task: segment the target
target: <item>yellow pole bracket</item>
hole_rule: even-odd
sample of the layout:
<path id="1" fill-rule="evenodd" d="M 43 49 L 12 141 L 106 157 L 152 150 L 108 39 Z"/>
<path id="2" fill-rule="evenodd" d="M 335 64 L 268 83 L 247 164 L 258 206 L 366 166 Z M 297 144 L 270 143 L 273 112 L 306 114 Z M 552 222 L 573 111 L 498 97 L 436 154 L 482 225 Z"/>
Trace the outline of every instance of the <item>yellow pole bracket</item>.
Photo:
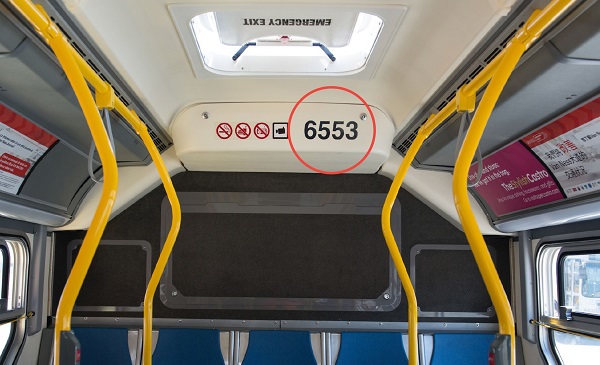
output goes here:
<path id="1" fill-rule="evenodd" d="M 114 110 L 116 102 L 117 99 L 114 90 L 105 80 L 104 82 L 106 86 L 106 91 L 102 92 L 95 90 L 96 102 L 98 109 L 103 109 Z"/>
<path id="2" fill-rule="evenodd" d="M 460 113 L 467 112 L 472 112 L 475 110 L 476 98 L 476 93 L 471 93 L 469 94 L 465 92 L 465 86 L 458 89 L 455 97 L 456 101 L 456 111 Z"/>

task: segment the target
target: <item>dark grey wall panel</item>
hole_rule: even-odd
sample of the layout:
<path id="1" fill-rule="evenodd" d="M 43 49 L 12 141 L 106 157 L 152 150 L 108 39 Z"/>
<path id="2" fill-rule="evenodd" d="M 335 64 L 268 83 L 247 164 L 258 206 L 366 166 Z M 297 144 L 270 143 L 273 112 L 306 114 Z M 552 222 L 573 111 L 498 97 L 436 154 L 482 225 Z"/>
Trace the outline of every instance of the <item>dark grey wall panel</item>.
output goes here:
<path id="1" fill-rule="evenodd" d="M 173 177 L 173 183 L 177 192 L 216 192 L 303 193 L 312 197 L 314 193 L 387 193 L 391 180 L 377 175 L 356 175 L 352 174 L 333 176 L 314 174 L 219 173 L 183 172 Z M 403 299 L 395 310 L 378 312 L 372 311 L 353 312 L 349 311 L 305 310 L 176 309 L 165 306 L 157 293 L 154 302 L 154 318 L 206 319 L 281 320 L 302 320 L 323 321 L 327 320 L 360 321 L 407 321 L 407 302 Z M 410 251 L 417 245 L 466 245 L 466 235 L 406 191 L 401 191 L 398 198 L 402 208 L 401 221 L 401 252 L 407 266 L 410 261 Z M 161 203 L 165 196 L 164 188 L 158 187 L 109 222 L 102 238 L 110 240 L 146 240 L 152 245 L 152 266 L 156 264 L 161 244 Z M 212 223 L 210 219 L 203 222 L 201 226 L 188 226 L 182 233 L 183 244 L 178 250 L 176 242 L 175 266 L 179 265 L 176 258 L 186 257 L 186 251 L 195 243 L 204 247 L 204 261 L 224 251 L 237 249 L 231 245 L 221 248 L 214 238 L 204 233 L 203 227 Z M 81 239 L 86 232 L 80 231 L 56 232 L 56 247 L 54 295 L 53 301 L 55 306 L 66 280 L 67 244 L 75 239 Z M 486 237 L 486 243 L 495 250 L 499 273 L 506 291 L 510 292 L 510 278 L 509 237 Z M 494 316 L 490 318 L 421 318 L 422 322 L 460 322 L 495 323 L 498 319 Z M 135 312 L 82 312 L 74 314 L 78 316 L 135 317 Z M 203 267 L 194 270 L 190 265 L 190 271 L 184 280 L 190 280 L 190 283 L 176 283 L 184 287 L 205 279 L 197 279 L 197 275 L 210 272 L 211 268 Z M 373 238 L 370 243 L 385 251 L 379 222 L 374 222 L 371 232 Z M 453 285 L 457 278 L 445 270 L 430 280 L 437 280 L 440 287 Z M 474 269 L 474 261 L 471 261 L 462 277 L 478 277 L 479 273 Z M 205 295 L 222 295 L 211 290 L 224 290 L 211 283 L 202 288 Z M 315 239 L 324 239 L 331 233 L 322 228 L 314 231 Z M 232 268 L 221 269 L 211 261 L 212 269 L 218 277 Z M 251 257 L 238 250 L 233 253 L 241 261 L 240 265 L 248 265 L 242 261 Z M 246 231 L 233 228 L 226 234 L 235 237 L 236 233 L 243 235 Z M 263 255 L 259 261 L 268 266 L 273 259 Z M 303 279 L 282 272 L 288 281 Z M 332 275 L 335 280 L 354 280 L 350 277 Z M 348 220 L 337 224 L 358 224 Z M 260 247 L 260 242 L 252 242 L 253 247 Z M 190 219 L 190 214 L 184 214 L 183 220 Z M 478 309 L 482 306 L 476 303 L 471 306 Z M 256 239 L 257 233 L 247 239 Z M 267 256 L 268 248 L 262 248 Z M 194 224 L 184 221 L 183 225 Z M 286 231 L 286 235 L 296 234 Z M 251 255 L 261 255 L 253 251 Z M 205 265 L 200 260 L 197 265 Z M 360 222 L 363 226 L 369 222 Z M 273 263 L 274 267 L 282 263 Z M 255 287 L 257 283 L 250 283 Z"/>

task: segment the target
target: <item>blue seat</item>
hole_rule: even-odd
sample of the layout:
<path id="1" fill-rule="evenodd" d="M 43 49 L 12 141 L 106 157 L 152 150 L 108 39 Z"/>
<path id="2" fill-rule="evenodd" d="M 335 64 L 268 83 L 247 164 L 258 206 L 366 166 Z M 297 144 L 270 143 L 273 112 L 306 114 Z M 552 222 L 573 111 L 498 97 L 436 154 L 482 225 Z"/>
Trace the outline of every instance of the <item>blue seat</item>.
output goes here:
<path id="1" fill-rule="evenodd" d="M 159 329 L 158 341 L 153 354 L 153 364 L 157 365 L 184 364 L 225 365 L 220 348 L 219 330 L 185 329 L 165 329 Z"/>
<path id="2" fill-rule="evenodd" d="M 250 331 L 248 348 L 242 364 L 245 365 L 317 365 L 313 352 L 309 332 L 285 331 Z"/>
<path id="3" fill-rule="evenodd" d="M 103 365 L 107 364 L 120 365 L 130 365 L 132 364 L 129 352 L 128 343 L 128 330 L 123 328 L 80 328 L 72 328 L 81 345 L 81 363 L 87 365 Z"/>
<path id="4" fill-rule="evenodd" d="M 388 364 L 393 365 L 408 365 L 408 360 L 403 345 L 401 333 L 389 332 L 347 332 L 341 334 L 341 346 L 336 365 L 364 365 L 371 364 L 384 365 Z"/>
<path id="5" fill-rule="evenodd" d="M 432 361 L 431 365 L 487 365 L 489 348 L 495 337 L 495 334 L 434 334 L 434 347 Z"/>

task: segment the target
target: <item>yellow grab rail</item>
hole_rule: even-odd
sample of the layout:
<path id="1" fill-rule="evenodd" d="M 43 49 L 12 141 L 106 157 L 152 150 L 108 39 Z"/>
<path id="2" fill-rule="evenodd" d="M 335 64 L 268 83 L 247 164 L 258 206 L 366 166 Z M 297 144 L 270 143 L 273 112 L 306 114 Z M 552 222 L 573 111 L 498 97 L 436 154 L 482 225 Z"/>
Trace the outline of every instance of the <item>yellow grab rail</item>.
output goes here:
<path id="1" fill-rule="evenodd" d="M 71 51 L 72 48 L 59 30 L 50 20 L 41 7 L 37 7 L 28 0 L 11 0 L 12 4 L 27 18 L 48 43 L 55 54 L 73 88 L 89 127 L 103 167 L 104 177 L 104 182 L 99 203 L 67 281 L 59 302 L 56 316 L 54 364 L 59 364 L 61 331 L 70 331 L 72 310 L 86 275 L 115 202 L 118 183 L 118 175 L 116 161 L 104 125 L 85 79 L 78 66 Z"/>
<path id="2" fill-rule="evenodd" d="M 126 105 L 114 95 L 114 91 L 108 83 L 102 80 L 80 55 L 64 38 L 59 30 L 51 21 L 40 5 L 36 6 L 29 0 L 11 0 L 11 2 L 46 40 L 56 54 L 74 88 L 89 124 L 94 123 L 95 129 L 90 126 L 104 169 L 104 184 L 100 202 L 62 295 L 57 314 L 55 349 L 55 364 L 59 363 L 60 330 L 70 330 L 71 313 L 76 299 L 109 217 L 116 197 L 117 179 L 116 161 L 103 125 L 96 107 L 115 109 L 121 114 L 140 136 L 154 163 L 164 186 L 171 206 L 172 214 L 171 228 L 145 294 L 144 307 L 144 343 L 151 343 L 152 323 L 152 307 L 153 297 L 179 232 L 181 217 L 180 205 L 167 169 L 145 125 L 133 110 L 128 109 Z M 97 100 L 95 104 L 85 80 L 94 88 Z M 145 364 L 151 364 L 151 357 L 144 351 Z M 96 136 L 103 132 L 103 140 Z M 76 85 L 71 79 L 76 77 Z M 151 345 L 143 347 L 151 349 Z M 105 155 L 110 152 L 110 156 Z"/>
<path id="3" fill-rule="evenodd" d="M 144 365 L 150 365 L 152 362 L 152 334 L 153 300 L 157 287 L 175 243 L 180 228 L 181 218 L 181 211 L 179 201 L 167 170 L 147 131 L 141 136 L 145 143 L 149 143 L 153 146 L 156 158 L 161 162 L 156 164 L 159 173 L 167 194 L 168 199 L 171 205 L 171 210 L 172 216 L 171 227 L 150 280 L 145 294 L 144 305 L 143 361 Z"/>
<path id="4" fill-rule="evenodd" d="M 511 365 L 515 363 L 515 337 L 514 320 L 509 300 L 503 287 L 472 210 L 469 200 L 469 195 L 467 187 L 469 170 L 473 159 L 486 125 L 498 99 L 511 74 L 516 67 L 521 57 L 526 50 L 557 17 L 573 4 L 575 0 L 554 0 L 544 10 L 535 12 L 504 50 L 475 114 L 460 150 L 455 166 L 453 178 L 453 193 L 457 211 L 477 264 L 498 316 L 500 333 L 510 336 Z"/>
<path id="5" fill-rule="evenodd" d="M 417 329 L 418 315 L 416 295 L 410 278 L 391 229 L 391 212 L 403 180 L 410 166 L 410 162 L 406 163 L 406 161 L 412 161 L 425 138 L 420 130 L 418 134 L 413 142 L 401 164 L 392 183 L 383 206 L 382 215 L 382 228 L 387 247 L 392 258 L 401 282 L 402 286 L 407 298 L 408 308 L 408 357 L 409 365 L 418 365 L 418 333 Z"/>
<path id="6" fill-rule="evenodd" d="M 488 87 L 496 90 L 486 98 L 487 112 L 480 108 L 485 105 L 480 105 L 474 119 L 467 135 L 469 147 L 463 152 L 462 147 L 457 164 L 453 180 L 453 187 L 458 213 L 482 276 L 492 283 L 486 285 L 498 314 L 500 332 L 511 336 L 511 363 L 514 364 L 514 322 L 510 305 L 491 259 L 485 260 L 490 256 L 469 204 L 467 186 L 468 171 L 481 135 L 477 136 L 477 129 L 482 133 L 495 103 L 494 96 L 499 94 L 523 52 L 540 36 L 543 31 L 571 6 L 575 3 L 575 0 L 554 0 L 541 11 L 534 12 L 523 28 L 515 36 L 511 43 L 520 45 L 509 46 L 504 50 L 469 83 L 459 90 L 456 97 L 452 100 L 437 114 L 431 115 L 419 129 L 415 139 L 406 153 L 397 171 L 384 204 L 382 215 L 382 227 L 386 241 L 407 296 L 409 315 L 409 365 L 416 365 L 418 353 L 417 340 L 417 304 L 413 287 L 398 249 L 390 225 L 391 209 L 407 172 L 422 144 L 439 125 L 457 111 L 473 110 L 475 93 L 495 77 Z M 470 131 L 477 122 L 478 127 Z"/>

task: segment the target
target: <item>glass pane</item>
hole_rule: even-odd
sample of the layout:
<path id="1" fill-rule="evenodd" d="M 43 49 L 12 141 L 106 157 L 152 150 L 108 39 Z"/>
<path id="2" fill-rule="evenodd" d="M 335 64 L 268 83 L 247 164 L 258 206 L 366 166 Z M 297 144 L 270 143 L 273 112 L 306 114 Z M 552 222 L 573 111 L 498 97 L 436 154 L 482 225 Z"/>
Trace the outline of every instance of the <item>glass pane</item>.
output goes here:
<path id="1" fill-rule="evenodd" d="M 574 312 L 578 312 L 591 314 L 600 315 L 600 254 L 585 254 L 581 255 L 568 255 L 562 264 L 563 284 L 562 298 L 566 306 L 572 307 Z"/>
<path id="2" fill-rule="evenodd" d="M 562 361 L 563 365 L 577 365 L 594 363 L 597 361 L 591 359 L 600 359 L 600 340 L 555 331 L 553 332 L 556 350 L 559 356 Z"/>
<path id="3" fill-rule="evenodd" d="M 9 323 L 1 325 L 0 326 L 0 357 L 3 355 L 8 343 L 10 339 L 11 332 L 13 323 Z"/>

